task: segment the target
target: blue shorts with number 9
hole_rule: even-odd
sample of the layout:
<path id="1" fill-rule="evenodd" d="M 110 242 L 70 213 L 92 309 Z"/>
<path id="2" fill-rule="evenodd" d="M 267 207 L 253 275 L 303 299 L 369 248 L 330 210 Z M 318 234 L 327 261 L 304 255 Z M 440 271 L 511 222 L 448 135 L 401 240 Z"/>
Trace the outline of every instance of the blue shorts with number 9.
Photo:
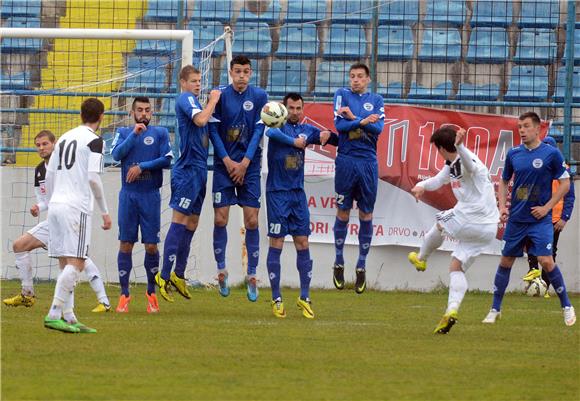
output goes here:
<path id="1" fill-rule="evenodd" d="M 194 166 L 188 166 L 190 167 L 173 169 L 171 177 L 171 199 L 169 205 L 172 209 L 189 216 L 190 214 L 200 215 L 202 208 L 206 192 L 207 170 L 208 169 Z"/>
<path id="2" fill-rule="evenodd" d="M 358 209 L 365 213 L 372 213 L 373 211 L 377 195 L 378 183 L 378 165 L 376 160 L 362 160 L 341 155 L 336 158 L 335 183 L 335 187 L 337 207 L 342 210 L 348 210 L 353 208 L 353 200 L 357 200 Z"/>

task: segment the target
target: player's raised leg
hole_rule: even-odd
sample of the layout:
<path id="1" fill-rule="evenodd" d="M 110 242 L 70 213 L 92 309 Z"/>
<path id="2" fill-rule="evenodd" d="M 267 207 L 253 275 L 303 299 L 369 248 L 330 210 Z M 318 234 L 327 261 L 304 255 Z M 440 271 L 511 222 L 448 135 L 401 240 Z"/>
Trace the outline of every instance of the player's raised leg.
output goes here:
<path id="1" fill-rule="evenodd" d="M 33 284 L 33 274 L 30 256 L 30 251 L 44 246 L 46 245 L 29 233 L 25 233 L 13 243 L 13 250 L 15 254 L 16 265 L 19 270 L 19 273 L 21 281 L 21 293 L 12 297 L 4 299 L 3 303 L 8 306 L 22 306 L 29 307 L 33 306 L 36 300 Z"/>

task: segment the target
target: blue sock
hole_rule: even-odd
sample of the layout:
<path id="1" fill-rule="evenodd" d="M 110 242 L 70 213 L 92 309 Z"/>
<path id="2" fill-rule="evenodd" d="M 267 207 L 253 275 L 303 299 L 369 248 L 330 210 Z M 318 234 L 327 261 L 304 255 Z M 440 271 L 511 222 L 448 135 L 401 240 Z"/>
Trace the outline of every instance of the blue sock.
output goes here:
<path id="1" fill-rule="evenodd" d="M 360 220 L 360 225 L 358 238 L 359 240 L 359 257 L 356 265 L 357 269 L 366 269 L 366 258 L 369 252 L 372 239 L 373 229 L 372 219 L 367 221 Z"/>
<path id="2" fill-rule="evenodd" d="M 163 265 L 161 273 L 161 277 L 165 280 L 169 280 L 172 269 L 174 264 L 181 240 L 184 234 L 185 229 L 186 229 L 185 225 L 180 224 L 172 222 L 167 233 L 164 246 L 164 250 Z"/>
<path id="3" fill-rule="evenodd" d="M 177 251 L 175 263 L 175 273 L 177 277 L 184 279 L 184 275 L 186 268 L 191 246 L 191 242 L 195 231 L 192 231 L 185 228 L 181 243 Z"/>
<path id="4" fill-rule="evenodd" d="M 563 277 L 560 270 L 557 265 L 552 271 L 547 273 L 551 283 L 557 294 L 560 300 L 561 307 L 566 307 L 571 306 L 570 300 L 569 300 L 566 289 Z"/>
<path id="5" fill-rule="evenodd" d="M 215 225 L 213 233 L 213 239 L 214 255 L 217 265 L 217 269 L 226 269 L 225 258 L 226 250 L 228 238 L 227 235 L 227 226 L 219 226 Z"/>
<path id="6" fill-rule="evenodd" d="M 494 283 L 493 304 L 492 306 L 494 310 L 500 311 L 501 306 L 506 289 L 509 283 L 511 268 L 506 268 L 499 265 L 495 277 Z"/>
<path id="7" fill-rule="evenodd" d="M 159 252 L 152 254 L 145 252 L 144 261 L 144 267 L 146 272 L 147 278 L 147 293 L 150 295 L 155 293 L 155 275 L 158 273 L 160 257 Z"/>
<path id="8" fill-rule="evenodd" d="M 267 267 L 272 294 L 272 299 L 274 300 L 279 297 L 281 297 L 280 286 L 281 271 L 280 258 L 282 250 L 277 248 L 269 247 L 267 258 Z"/>
<path id="9" fill-rule="evenodd" d="M 119 280 L 121 287 L 121 294 L 129 297 L 129 283 L 130 273 L 132 269 L 132 253 L 124 253 L 119 251 L 117 260 L 118 264 L 119 276 Z"/>
<path id="10" fill-rule="evenodd" d="M 348 221 L 343 221 L 337 218 L 335 220 L 335 224 L 333 229 L 334 233 L 335 251 L 336 255 L 335 260 L 335 264 L 344 265 L 344 261 L 343 252 L 344 244 L 347 233 L 347 227 Z"/>
<path id="11" fill-rule="evenodd" d="M 246 243 L 246 247 L 248 256 L 248 260 L 247 275 L 255 275 L 259 259 L 259 232 L 258 228 L 254 229 L 250 229 L 246 228 L 246 233 L 245 237 Z"/>
<path id="12" fill-rule="evenodd" d="M 303 250 L 297 250 L 297 268 L 299 272 L 300 282 L 300 299 L 306 300 L 309 296 L 309 292 L 310 284 L 312 276 L 312 262 L 310 258 L 310 253 L 308 248 Z"/>

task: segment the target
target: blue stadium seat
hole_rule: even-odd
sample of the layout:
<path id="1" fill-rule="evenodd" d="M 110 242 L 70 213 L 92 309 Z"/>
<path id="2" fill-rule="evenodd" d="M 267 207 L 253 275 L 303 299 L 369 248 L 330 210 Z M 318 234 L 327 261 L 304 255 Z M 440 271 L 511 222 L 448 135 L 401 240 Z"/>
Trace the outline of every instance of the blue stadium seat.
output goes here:
<path id="1" fill-rule="evenodd" d="M 379 25 L 411 25 L 419 21 L 419 2 L 417 1 L 400 0 L 396 1 L 380 2 L 379 9 Z"/>
<path id="2" fill-rule="evenodd" d="M 269 26 L 265 23 L 249 23 L 241 24 L 241 23 L 236 26 L 237 30 L 234 36 L 234 40 L 232 52 L 235 54 L 242 54 L 251 57 L 266 57 L 270 55 L 272 43 Z"/>
<path id="3" fill-rule="evenodd" d="M 348 86 L 348 70 L 350 66 L 349 63 L 335 61 L 329 62 L 327 61 L 320 63 L 317 67 L 314 94 L 317 96 L 323 96 L 332 97 L 337 89 Z"/>
<path id="4" fill-rule="evenodd" d="M 204 24 L 208 21 L 216 21 L 229 24 L 232 18 L 232 10 L 233 2 L 228 0 L 196 0 L 195 3 L 192 17 L 193 21 Z"/>
<path id="5" fill-rule="evenodd" d="M 176 118 L 173 114 L 173 116 L 159 116 L 158 125 L 167 128 L 171 132 L 175 132 L 176 122 Z M 158 112 L 165 113 L 175 113 L 175 98 L 164 98 L 162 101 L 161 108 Z"/>
<path id="6" fill-rule="evenodd" d="M 479 0 L 473 2 L 473 15 L 470 22 L 471 26 L 486 27 L 502 27 L 506 28 L 511 25 L 513 18 L 513 4 L 512 0 Z"/>
<path id="7" fill-rule="evenodd" d="M 559 22 L 560 12 L 560 6 L 559 1 L 553 0 L 521 0 L 521 13 L 518 22 L 518 26 L 521 28 L 525 27 L 534 28 L 549 28 L 553 29 L 556 28 Z"/>
<path id="8" fill-rule="evenodd" d="M 513 60 L 516 64 L 540 64 L 545 65 L 553 63 L 556 58 L 557 45 L 555 32 L 550 29 L 544 29 L 539 28 L 535 29 L 522 29 L 520 32 L 520 38 L 517 46 L 516 53 Z"/>
<path id="9" fill-rule="evenodd" d="M 404 86 L 402 82 L 392 82 L 385 86 L 381 84 L 377 85 L 377 92 L 385 98 L 398 99 L 402 99 L 403 95 Z"/>
<path id="10" fill-rule="evenodd" d="M 166 68 L 170 60 L 166 57 L 140 56 L 128 56 L 127 59 L 127 66 L 129 70 L 133 71 L 137 71 L 147 69 L 162 68 Z"/>
<path id="11" fill-rule="evenodd" d="M 19 73 L 5 74 L 3 73 L 1 74 L 0 87 L 2 91 L 11 90 L 21 90 L 32 89 L 29 71 L 24 71 Z"/>
<path id="12" fill-rule="evenodd" d="M 304 63 L 300 61 L 294 60 L 282 61 L 284 60 L 277 60 L 272 62 L 270 72 L 268 85 L 266 89 L 269 95 L 276 96 L 283 96 L 289 92 L 296 92 L 304 95 L 308 90 L 308 72 Z"/>
<path id="13" fill-rule="evenodd" d="M 447 24 L 455 26 L 461 26 L 464 24 L 466 17 L 466 6 L 464 0 L 427 0 L 426 14 L 424 18 L 423 22 L 427 24 Z"/>
<path id="14" fill-rule="evenodd" d="M 418 55 L 419 61 L 444 62 L 451 63 L 459 60 L 461 56 L 461 38 L 458 30 L 453 28 L 435 28 L 431 29 L 427 28 L 423 33 L 422 45 Z"/>
<path id="15" fill-rule="evenodd" d="M 1 44 L 1 53 L 12 54 L 27 54 L 38 53 L 42 48 L 42 39 L 18 38 L 3 38 Z M 40 28 L 40 17 L 20 17 L 14 17 L 7 20 L 4 26 L 16 28 Z"/>
<path id="16" fill-rule="evenodd" d="M 175 41 L 167 40 L 136 40 L 136 46 L 134 50 L 134 54 L 138 56 L 168 56 L 172 55 L 176 52 L 177 48 L 177 44 Z"/>
<path id="17" fill-rule="evenodd" d="M 130 74 L 136 74 L 127 78 L 125 85 L 125 90 L 132 90 L 136 92 L 161 92 L 168 89 L 166 82 L 167 78 L 166 74 L 167 70 L 166 66 L 167 58 L 136 56 L 127 58 L 127 72 Z"/>
<path id="18" fill-rule="evenodd" d="M 558 102 L 564 102 L 566 79 L 566 67 L 561 67 L 557 73 L 555 84 L 555 89 L 554 100 Z M 572 94 L 574 102 L 580 102 L 580 67 L 575 67 L 573 72 L 572 87 L 573 87 Z"/>
<path id="19" fill-rule="evenodd" d="M 549 131 L 548 130 L 548 135 L 554 137 L 554 138 L 558 143 L 562 143 L 563 141 L 563 126 L 558 124 L 558 128 L 551 124 Z M 571 127 L 572 139 L 571 137 L 572 142 L 580 142 L 580 126 L 571 126 Z"/>
<path id="20" fill-rule="evenodd" d="M 362 27 L 357 25 L 333 24 L 331 27 L 325 46 L 323 57 L 326 59 L 359 59 L 365 57 L 367 44 L 365 31 Z"/>
<path id="21" fill-rule="evenodd" d="M 311 58 L 316 56 L 318 52 L 318 39 L 316 26 L 313 24 L 303 24 L 299 26 L 284 26 L 281 28 L 280 35 L 279 46 L 275 56 L 284 57 L 292 57 Z"/>
<path id="22" fill-rule="evenodd" d="M 269 4 L 268 9 L 264 12 L 260 14 L 255 14 L 245 7 L 241 8 L 237 21 L 250 22 L 264 22 L 272 24 L 279 22 L 280 18 L 280 13 L 281 9 L 280 5 L 279 0 L 272 0 Z"/>
<path id="23" fill-rule="evenodd" d="M 486 84 L 478 86 L 473 84 L 465 83 L 459 83 L 459 89 L 456 95 L 456 100 L 471 100 L 494 101 L 498 99 L 499 95 L 499 84 Z"/>
<path id="24" fill-rule="evenodd" d="M 309 0 L 307 1 L 288 1 L 288 5 L 287 14 L 285 20 L 286 23 L 299 23 L 323 20 L 326 16 L 327 9 L 326 0 Z"/>
<path id="25" fill-rule="evenodd" d="M 548 73 L 546 67 L 542 66 L 517 66 L 512 68 L 510 79 L 507 92 L 504 97 L 504 100 L 509 101 L 546 101 L 548 94 Z"/>
<path id="26" fill-rule="evenodd" d="M 379 26 L 378 31 L 378 53 L 377 51 L 378 60 L 382 61 L 387 60 L 406 61 L 411 59 L 413 54 L 414 44 L 412 31 L 409 26 Z"/>
<path id="27" fill-rule="evenodd" d="M 351 0 L 347 1 L 332 1 L 331 14 L 331 20 L 333 23 L 356 24 L 364 24 L 369 22 L 372 17 L 372 13 L 373 1 L 369 0 Z"/>
<path id="28" fill-rule="evenodd" d="M 472 30 L 470 38 L 466 60 L 468 63 L 499 64 L 506 62 L 509 56 L 509 45 L 507 32 L 504 28 L 492 27 L 477 27 Z"/>
<path id="29" fill-rule="evenodd" d="M 5 19 L 13 17 L 41 17 L 41 0 L 2 0 L 1 17 Z"/>
<path id="30" fill-rule="evenodd" d="M 193 45 L 194 49 L 202 49 L 218 37 L 224 32 L 224 25 L 218 22 L 212 21 L 207 22 L 191 21 L 188 25 L 188 29 L 193 31 Z M 212 54 L 212 57 L 217 57 L 223 55 L 225 48 L 224 41 L 220 40 L 216 45 Z"/>
<path id="31" fill-rule="evenodd" d="M 144 17 L 145 21 L 161 22 L 176 23 L 179 16 L 179 6 L 178 1 L 174 0 L 170 1 L 166 0 L 147 0 L 147 11 Z M 185 16 L 186 9 L 186 0 L 180 0 L 183 1 L 183 6 L 182 11 Z"/>
<path id="32" fill-rule="evenodd" d="M 255 59 L 251 59 L 252 75 L 249 83 L 254 86 L 259 86 L 260 82 L 260 60 Z M 226 68 L 221 68 L 219 85 L 224 86 L 229 84 L 228 78 L 228 74 L 229 64 Z"/>
<path id="33" fill-rule="evenodd" d="M 417 84 L 416 82 L 412 82 L 409 92 L 407 96 L 410 99 L 427 99 L 442 100 L 447 99 L 451 96 L 452 92 L 452 81 L 447 81 L 438 84 L 433 88 L 427 88 Z"/>
<path id="34" fill-rule="evenodd" d="M 575 29 L 574 36 L 574 65 L 580 65 L 580 29 Z M 565 59 L 568 46 L 568 42 L 566 42 L 565 47 L 564 53 L 562 58 L 562 62 L 565 66 L 566 62 L 566 59 Z"/>

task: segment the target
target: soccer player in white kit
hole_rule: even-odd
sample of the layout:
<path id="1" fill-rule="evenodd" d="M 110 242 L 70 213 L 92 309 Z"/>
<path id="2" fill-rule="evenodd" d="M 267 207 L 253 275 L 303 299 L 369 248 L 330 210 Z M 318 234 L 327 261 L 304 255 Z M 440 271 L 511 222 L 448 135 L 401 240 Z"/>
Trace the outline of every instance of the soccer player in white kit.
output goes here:
<path id="1" fill-rule="evenodd" d="M 65 133 L 58 141 L 47 169 L 46 186 L 49 202 L 48 214 L 49 234 L 48 252 L 50 257 L 58 258 L 62 271 L 57 280 L 52 305 L 48 314 L 44 319 L 44 327 L 70 333 L 93 333 L 97 331 L 80 323 L 74 314 L 74 288 L 78 280 L 79 273 L 84 269 L 90 242 L 92 209 L 95 200 L 102 214 L 103 226 L 104 231 L 110 229 L 112 224 L 108 211 L 101 180 L 99 175 L 103 168 L 103 139 L 96 134 L 104 115 L 104 104 L 96 98 L 88 98 L 81 104 L 81 119 L 83 124 Z"/>
<path id="2" fill-rule="evenodd" d="M 30 252 L 39 248 L 46 248 L 48 243 L 48 220 L 43 220 L 13 242 L 13 249 L 22 284 L 21 294 L 2 300 L 5 305 L 14 307 L 21 306 L 29 307 L 33 306 L 36 300 L 33 283 L 33 272 L 30 257 Z M 56 138 L 50 130 L 41 130 L 34 139 L 38 154 L 44 160 L 35 167 L 34 186 L 37 203 L 30 208 L 31 216 L 38 217 L 41 212 L 47 210 L 48 206 L 45 184 L 46 169 L 55 146 Z M 106 312 L 111 310 L 110 305 L 98 267 L 88 258 L 84 269 L 90 284 L 96 294 L 99 304 L 91 311 L 96 312 Z"/>
<path id="3" fill-rule="evenodd" d="M 457 131 L 448 125 L 436 130 L 430 141 L 435 144 L 439 153 L 447 162 L 436 176 L 418 183 L 411 191 L 417 200 L 427 191 L 435 191 L 449 182 L 458 203 L 451 209 L 439 212 L 436 216 L 437 223 L 425 234 L 419 253 L 411 252 L 407 257 L 419 272 L 426 269 L 428 256 L 443 243 L 443 232 L 459 241 L 451 255 L 449 293 L 447 310 L 433 333 L 446 335 L 458 319 L 458 310 L 468 288 L 468 284 L 464 273 L 470 266 L 474 260 L 496 237 L 499 214 L 493 185 L 487 167 L 470 151 L 463 145 L 466 132 L 463 128 Z"/>

